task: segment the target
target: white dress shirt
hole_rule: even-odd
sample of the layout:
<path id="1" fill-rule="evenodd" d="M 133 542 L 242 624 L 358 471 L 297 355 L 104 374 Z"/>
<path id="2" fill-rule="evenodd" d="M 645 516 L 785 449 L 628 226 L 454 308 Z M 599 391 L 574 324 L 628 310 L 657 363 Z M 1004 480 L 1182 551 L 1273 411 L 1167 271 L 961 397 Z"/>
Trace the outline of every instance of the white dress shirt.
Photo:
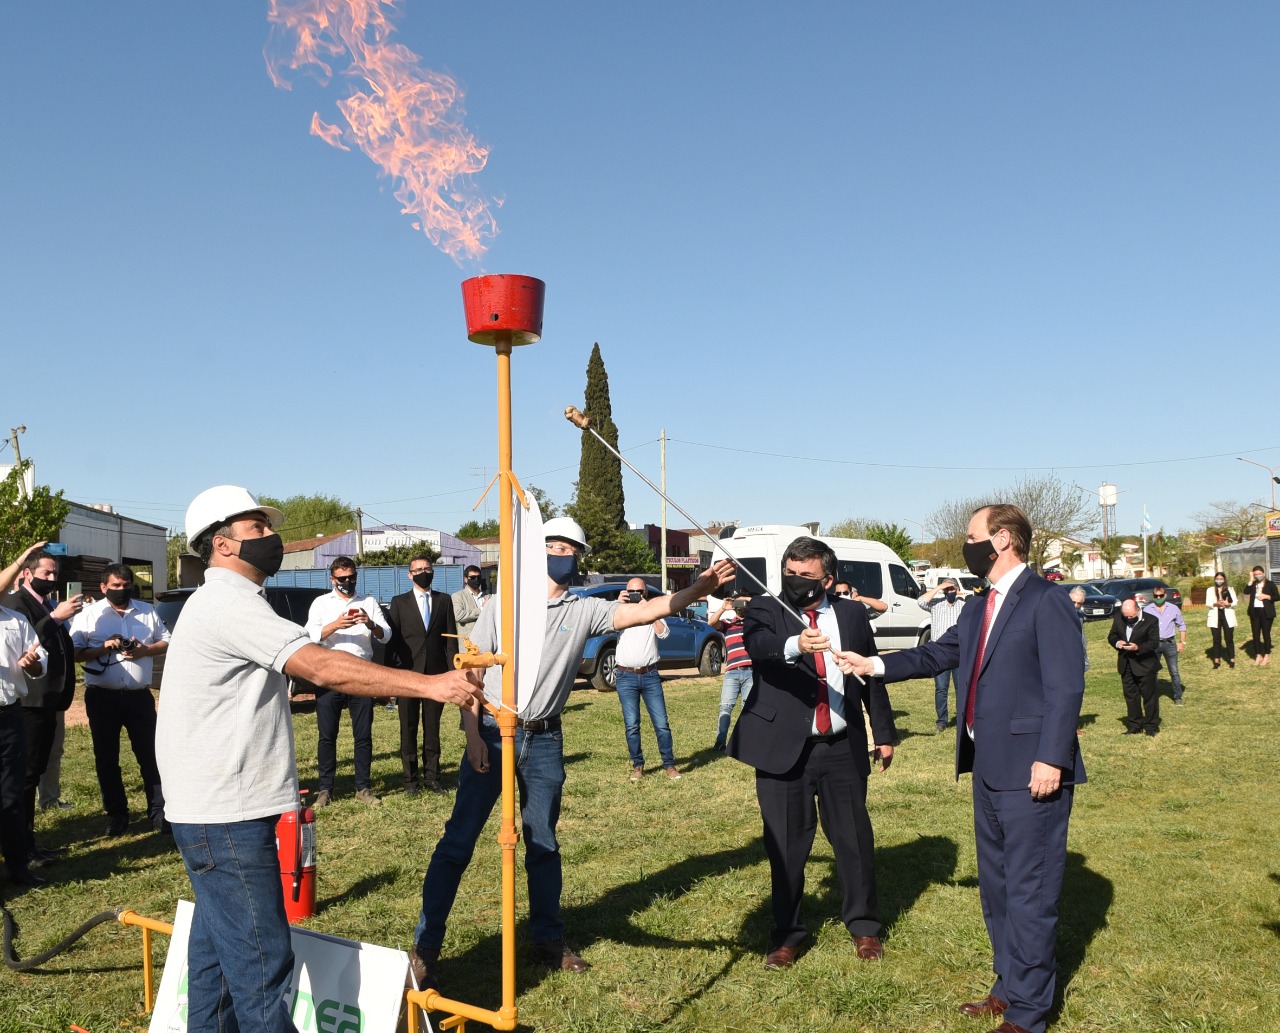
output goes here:
<path id="1" fill-rule="evenodd" d="M 117 611 L 108 600 L 103 599 L 87 605 L 73 617 L 69 629 L 76 650 L 102 647 L 107 640 L 116 636 L 135 639 L 143 646 L 170 640 L 170 633 L 151 605 L 132 599 L 124 613 Z M 152 677 L 153 659 L 149 656 L 131 660 L 123 659 L 119 653 L 108 653 L 84 663 L 85 686 L 119 689 L 150 689 Z"/>
<path id="2" fill-rule="evenodd" d="M 27 695 L 27 679 L 38 680 L 47 673 L 47 652 L 40 644 L 34 629 L 24 615 L 0 606 L 0 706 L 9 706 Z M 20 657 L 33 646 L 37 648 L 40 664 L 40 671 L 28 673 L 19 664 Z"/>
<path id="3" fill-rule="evenodd" d="M 336 630 L 327 637 L 323 637 L 323 629 L 350 609 L 357 608 L 362 609 L 382 631 L 381 642 L 390 642 L 391 630 L 376 599 L 371 596 L 361 598 L 343 596 L 335 590 L 314 600 L 309 611 L 306 629 L 311 641 L 324 647 L 349 653 L 365 660 L 371 660 L 373 656 L 372 632 L 363 622 L 347 628 Z"/>
<path id="4" fill-rule="evenodd" d="M 839 733 L 846 728 L 844 689 L 844 677 L 831 655 L 824 656 L 831 726 L 830 734 Z M 817 628 L 828 638 L 834 651 L 842 649 L 838 619 L 825 594 L 820 603 L 806 608 L 817 610 Z M 799 633 L 787 639 L 784 645 L 783 656 L 785 662 L 794 666 L 802 654 L 798 644 Z M 817 727 L 815 707 L 815 716 L 811 726 L 810 734 L 816 736 L 820 734 Z M 808 617 L 806 610 L 799 610 L 800 615 L 807 621 Z M 793 618 L 784 613 L 784 619 L 789 621 Z"/>

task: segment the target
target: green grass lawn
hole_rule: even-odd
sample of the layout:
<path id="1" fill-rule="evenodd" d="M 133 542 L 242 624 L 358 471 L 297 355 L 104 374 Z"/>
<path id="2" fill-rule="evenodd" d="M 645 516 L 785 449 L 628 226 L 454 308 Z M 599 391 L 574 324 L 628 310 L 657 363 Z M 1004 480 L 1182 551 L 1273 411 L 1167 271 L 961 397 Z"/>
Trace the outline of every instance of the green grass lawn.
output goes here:
<path id="1" fill-rule="evenodd" d="M 682 780 L 672 783 L 656 772 L 631 785 L 618 703 L 614 695 L 577 691 L 564 718 L 568 777 L 559 831 L 565 860 L 564 912 L 570 941 L 595 965 L 584 977 L 520 968 L 521 1027 L 552 1031 L 742 1030 L 921 1031 L 983 1033 L 992 1024 L 960 1016 L 955 1004 L 986 994 L 991 960 L 978 900 L 968 779 L 953 781 L 953 729 L 935 735 L 931 680 L 890 687 L 902 740 L 890 772 L 872 777 L 870 800 L 887 955 L 880 965 L 858 962 L 838 917 L 839 890 L 826 841 L 819 835 L 810 866 L 806 909 L 813 945 L 791 971 L 767 973 L 761 963 L 769 927 L 768 878 L 751 770 L 708 749 L 715 733 L 719 680 L 679 679 L 666 685 Z M 1280 860 L 1276 856 L 1280 669 L 1255 669 L 1244 655 L 1234 671 L 1210 669 L 1202 610 L 1189 613 L 1193 644 L 1184 655 L 1185 707 L 1163 700 L 1164 731 L 1156 738 L 1121 736 L 1123 703 L 1104 621 L 1089 626 L 1092 661 L 1080 731 L 1090 782 L 1077 793 L 1059 934 L 1061 1009 L 1051 1027 L 1060 1031 L 1280 1031 Z M 421 874 L 451 804 L 451 797 L 404 798 L 399 787 L 398 728 L 394 713 L 376 711 L 374 778 L 385 805 L 373 810 L 351 799 L 349 726 L 344 722 L 337 802 L 318 817 L 320 914 L 308 924 L 322 932 L 407 948 L 420 904 Z M 191 895 L 180 861 L 166 840 L 148 832 L 104 841 L 87 728 L 69 732 L 63 791 L 79 808 L 39 817 L 44 843 L 70 848 L 49 886 L 12 897 L 20 956 L 34 956 L 98 911 L 122 905 L 170 921 L 177 898 Z M 111 923 L 98 928 L 36 973 L 0 973 L 0 1030 L 65 1030 L 72 1021 L 93 1032 L 143 1029 L 140 932 Z M 498 848 L 486 835 L 455 906 L 443 969 L 445 991 L 490 1008 L 499 1004 Z M 315 718 L 295 717 L 304 786 L 314 784 Z M 463 739 L 448 719 L 445 777 L 452 782 Z M 131 756 L 125 765 L 135 812 L 142 813 L 141 790 Z M 652 769 L 658 760 L 646 716 L 642 730 Z M 159 962 L 168 940 L 156 937 Z"/>

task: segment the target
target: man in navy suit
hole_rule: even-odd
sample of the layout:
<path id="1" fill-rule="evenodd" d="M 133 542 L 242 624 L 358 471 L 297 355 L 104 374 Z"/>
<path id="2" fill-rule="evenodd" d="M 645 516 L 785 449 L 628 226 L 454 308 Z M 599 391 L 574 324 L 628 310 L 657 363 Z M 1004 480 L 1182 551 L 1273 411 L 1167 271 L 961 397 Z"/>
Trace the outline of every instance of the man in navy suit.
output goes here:
<path id="1" fill-rule="evenodd" d="M 833 849 L 843 894 L 841 915 L 859 958 L 870 961 L 882 958 L 881 927 L 876 911 L 873 831 L 866 807 L 867 781 L 871 770 L 862 707 L 868 706 L 877 754 L 883 769 L 892 761 L 895 732 L 888 695 L 879 679 L 871 679 L 864 688 L 852 677 L 846 679 L 828 650 L 842 648 L 874 653 L 876 648 L 865 606 L 858 602 L 829 596 L 837 560 L 828 544 L 805 536 L 790 543 L 783 557 L 783 596 L 808 624 L 802 624 L 772 598 L 757 596 L 745 610 L 743 638 L 752 662 L 753 684 L 727 747 L 728 754 L 756 769 L 756 786 L 771 874 L 773 928 L 764 966 L 775 970 L 790 967 L 808 935 L 801 919 L 804 873 L 819 818 Z"/>
<path id="2" fill-rule="evenodd" d="M 862 675 L 882 675 L 886 682 L 931 676 L 956 668 L 958 713 L 956 772 L 972 771 L 979 886 L 983 912 L 994 955 L 995 982 L 986 999 L 960 1006 L 966 1015 L 1004 1019 L 993 1033 L 1042 1033 L 1055 994 L 1057 909 L 1066 865 L 1067 834 L 1074 787 L 1086 780 L 1076 736 L 1083 695 L 1084 654 L 1078 620 L 1068 594 L 1034 574 L 1026 565 L 1032 530 L 1025 513 L 1010 504 L 978 508 L 970 519 L 964 552 L 970 571 L 991 581 L 990 589 L 968 601 L 956 625 L 936 641 L 879 659 L 844 653 L 840 664 Z"/>

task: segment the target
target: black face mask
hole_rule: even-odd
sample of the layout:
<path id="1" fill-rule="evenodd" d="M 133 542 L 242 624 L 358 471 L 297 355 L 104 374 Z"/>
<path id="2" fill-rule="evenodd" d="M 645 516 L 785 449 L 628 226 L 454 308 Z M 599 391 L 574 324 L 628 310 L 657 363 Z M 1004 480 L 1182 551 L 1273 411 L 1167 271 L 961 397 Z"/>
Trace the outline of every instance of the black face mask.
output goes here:
<path id="1" fill-rule="evenodd" d="M 466 584 L 473 589 L 480 589 L 483 583 L 482 578 L 476 574 L 466 579 Z"/>
<path id="2" fill-rule="evenodd" d="M 1136 625 L 1139 619 L 1136 615 L 1135 617 L 1125 617 L 1124 619 L 1127 624 L 1131 626 Z"/>
<path id="3" fill-rule="evenodd" d="M 954 603 L 957 598 L 957 593 L 953 591 L 949 591 L 944 593 L 945 600 L 949 603 Z"/>
<path id="4" fill-rule="evenodd" d="M 338 591 L 343 594 L 349 596 L 355 593 L 356 585 L 356 577 L 346 577 L 336 578 L 336 586 Z"/>
<path id="5" fill-rule="evenodd" d="M 413 583 L 418 587 L 424 590 L 429 589 L 433 581 L 433 569 L 428 571 L 420 572 L 411 576 Z"/>
<path id="6" fill-rule="evenodd" d="M 119 589 L 104 589 L 103 594 L 112 605 L 118 608 L 127 606 L 132 594 L 132 587 L 126 587 Z"/>
<path id="7" fill-rule="evenodd" d="M 963 556 L 968 569 L 977 577 L 985 578 L 991 570 L 997 557 L 995 549 L 990 538 L 982 542 L 964 543 L 962 547 Z"/>
<path id="8" fill-rule="evenodd" d="M 783 574 L 783 593 L 789 603 L 797 609 L 811 607 L 821 599 L 825 593 L 822 579 L 809 578 L 798 575 Z"/>
<path id="9" fill-rule="evenodd" d="M 238 539 L 240 544 L 239 559 L 253 567 L 268 577 L 275 575 L 280 569 L 284 555 L 284 544 L 278 533 L 259 538 Z"/>
<path id="10" fill-rule="evenodd" d="M 55 591 L 57 585 L 56 580 L 32 577 L 29 582 L 30 589 L 36 594 L 43 598 L 49 595 Z"/>

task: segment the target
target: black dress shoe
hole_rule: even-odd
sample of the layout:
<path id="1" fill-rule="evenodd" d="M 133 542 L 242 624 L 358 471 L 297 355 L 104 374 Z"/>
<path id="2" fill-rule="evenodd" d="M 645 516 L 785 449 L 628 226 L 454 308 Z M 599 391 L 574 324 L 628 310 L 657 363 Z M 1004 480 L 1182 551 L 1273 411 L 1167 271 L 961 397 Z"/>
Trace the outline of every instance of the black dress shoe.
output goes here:
<path id="1" fill-rule="evenodd" d="M 425 792 L 437 795 L 445 795 L 447 792 L 444 787 L 437 782 L 427 782 L 422 786 Z"/>
<path id="2" fill-rule="evenodd" d="M 48 880 L 36 875 L 27 869 L 17 873 L 9 872 L 8 881 L 14 885 L 29 887 L 38 887 L 46 885 Z"/>
<path id="3" fill-rule="evenodd" d="M 439 951 L 430 949 L 420 949 L 415 946 L 409 952 L 410 969 L 419 989 L 430 989 L 440 991 Z"/>
<path id="4" fill-rule="evenodd" d="M 115 815 L 110 817 L 110 819 L 104 834 L 109 837 L 115 837 L 124 835 L 127 831 L 129 823 L 128 815 Z"/>

